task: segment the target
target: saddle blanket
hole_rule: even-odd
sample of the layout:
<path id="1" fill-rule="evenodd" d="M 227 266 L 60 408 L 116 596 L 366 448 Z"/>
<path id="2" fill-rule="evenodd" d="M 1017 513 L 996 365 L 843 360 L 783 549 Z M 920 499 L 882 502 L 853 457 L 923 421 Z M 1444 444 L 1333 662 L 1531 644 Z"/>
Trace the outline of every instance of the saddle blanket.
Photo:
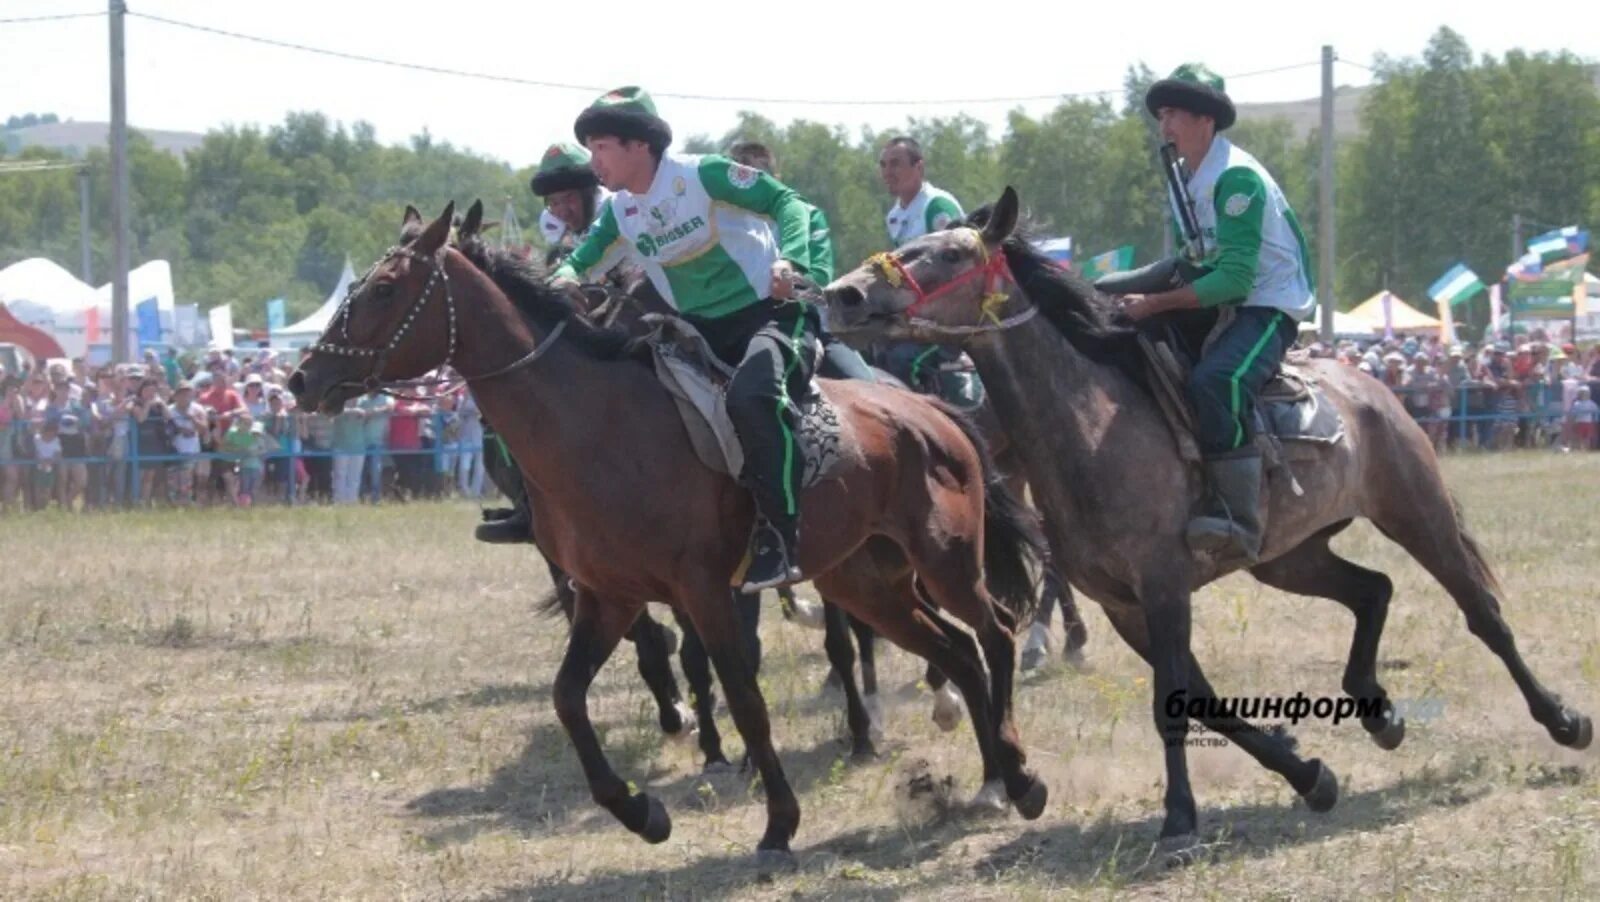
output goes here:
<path id="1" fill-rule="evenodd" d="M 707 467 L 738 479 L 743 471 L 745 454 L 726 408 L 725 389 L 733 370 L 714 355 L 706 341 L 690 324 L 676 317 L 651 314 L 641 318 L 653 328 L 643 339 L 651 350 L 657 378 L 673 397 L 697 455 Z M 806 398 L 796 403 L 801 426 L 796 435 L 803 456 L 802 489 L 824 479 L 842 462 L 853 443 L 837 410 L 813 380 Z"/>

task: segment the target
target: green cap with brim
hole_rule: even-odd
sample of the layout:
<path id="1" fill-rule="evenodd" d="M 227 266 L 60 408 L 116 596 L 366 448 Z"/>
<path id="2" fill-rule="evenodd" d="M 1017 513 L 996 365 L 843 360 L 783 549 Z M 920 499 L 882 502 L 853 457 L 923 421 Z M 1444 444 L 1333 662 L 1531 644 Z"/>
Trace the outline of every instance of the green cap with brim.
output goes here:
<path id="1" fill-rule="evenodd" d="M 1236 121 L 1236 112 L 1233 103 L 1226 93 L 1224 80 L 1201 63 L 1186 63 L 1176 68 L 1169 77 L 1156 82 L 1147 90 L 1145 101 L 1147 109 L 1153 117 L 1161 107 L 1171 107 L 1210 117 L 1214 120 L 1216 131 L 1220 132 L 1230 127 Z"/>

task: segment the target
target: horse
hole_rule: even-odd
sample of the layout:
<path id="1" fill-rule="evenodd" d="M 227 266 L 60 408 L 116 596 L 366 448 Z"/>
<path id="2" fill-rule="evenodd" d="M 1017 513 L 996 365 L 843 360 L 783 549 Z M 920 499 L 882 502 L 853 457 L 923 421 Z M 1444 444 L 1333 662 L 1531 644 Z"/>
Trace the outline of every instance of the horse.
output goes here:
<path id="1" fill-rule="evenodd" d="M 552 692 L 556 713 L 574 746 L 595 801 L 646 842 L 663 842 L 671 834 L 671 817 L 658 799 L 632 788 L 610 768 L 585 703 L 591 681 L 649 600 L 661 600 L 689 617 L 718 670 L 730 709 L 766 791 L 767 825 L 756 849 L 763 868 L 792 865 L 791 843 L 801 811 L 772 742 L 766 704 L 742 652 L 727 586 L 743 558 L 755 512 L 751 495 L 732 478 L 700 464 L 669 395 L 627 336 L 599 329 L 577 315 L 535 267 L 508 257 L 498 283 L 447 242 L 454 202 L 414 238 L 387 252 L 344 303 L 288 383 L 302 407 L 334 412 L 370 386 L 410 379 L 448 364 L 466 380 L 523 472 L 535 511 L 535 540 L 576 583 L 574 622 Z M 1025 819 L 1042 815 L 1049 790 L 1029 769 L 1012 713 L 1016 626 L 1033 600 L 1029 565 L 1041 542 L 1032 514 L 1005 490 L 973 425 L 949 405 L 873 384 L 817 380 L 853 441 L 829 474 L 802 492 L 801 572 L 840 607 L 868 623 L 881 635 L 938 665 L 963 691 L 986 774 L 997 773 L 1008 799 Z M 866 714 L 854 698 L 848 715 L 862 723 Z M 946 618 L 948 612 L 971 628 L 978 641 Z M 514 304 L 500 282 L 519 295 Z"/>
<path id="2" fill-rule="evenodd" d="M 1264 766 L 1285 778 L 1315 812 L 1329 811 L 1337 801 L 1338 781 L 1321 759 L 1302 760 L 1287 731 L 1262 731 L 1219 700 L 1190 649 L 1191 592 L 1247 562 L 1220 563 L 1187 548 L 1184 528 L 1203 486 L 1194 467 L 1186 463 L 1145 380 L 1136 331 L 1090 284 L 1047 260 L 1016 232 L 1019 198 L 1008 186 L 996 203 L 970 217 L 965 228 L 932 234 L 864 264 L 826 287 L 825 302 L 831 329 L 961 342 L 975 362 L 1007 433 L 1015 439 L 1046 528 L 1052 560 L 1070 581 L 1101 605 L 1116 631 L 1153 668 L 1153 719 L 1164 741 L 1167 788 L 1159 845 L 1180 863 L 1193 855 L 1199 827 L 1183 749 L 1189 716 L 1232 740 Z M 1404 738 L 1404 723 L 1376 676 L 1377 652 L 1394 586 L 1388 577 L 1335 555 L 1328 542 L 1360 516 L 1404 549 L 1444 586 L 1465 616 L 1467 628 L 1503 661 L 1535 720 L 1561 745 L 1580 750 L 1592 742 L 1592 721 L 1545 688 L 1524 662 L 1500 610 L 1503 592 L 1447 488 L 1428 437 L 1381 382 L 1334 361 L 1312 360 L 1306 367 L 1346 424 L 1343 440 L 1318 447 L 1309 462 L 1290 461 L 1303 497 L 1277 484 L 1264 493 L 1267 525 L 1260 557 L 1247 571 L 1261 582 L 1284 591 L 1334 600 L 1354 613 L 1355 628 L 1341 689 L 1356 701 L 1361 723 L 1380 747 L 1393 750 Z"/>

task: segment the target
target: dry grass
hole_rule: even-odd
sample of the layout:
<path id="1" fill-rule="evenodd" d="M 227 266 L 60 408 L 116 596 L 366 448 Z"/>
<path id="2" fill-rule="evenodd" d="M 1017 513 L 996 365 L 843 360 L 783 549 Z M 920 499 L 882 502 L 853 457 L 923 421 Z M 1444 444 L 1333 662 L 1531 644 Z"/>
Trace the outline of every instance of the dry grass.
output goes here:
<path id="1" fill-rule="evenodd" d="M 1053 669 L 1022 682 L 1019 727 L 1053 797 L 1041 821 L 966 816 L 901 790 L 922 763 L 963 798 L 977 788 L 978 768 L 969 726 L 947 737 L 931 725 L 915 662 L 899 651 L 882 652 L 892 748 L 881 764 L 846 766 L 841 703 L 817 693 L 826 667 L 818 635 L 767 616 L 765 688 L 787 769 L 803 800 L 798 873 L 758 883 L 749 864 L 765 811 L 741 778 L 698 787 L 693 749 L 662 744 L 627 645 L 598 679 L 590 706 L 619 772 L 660 794 L 676 817 L 671 840 L 647 847 L 593 805 L 548 699 L 564 626 L 530 615 L 546 579 L 532 552 L 473 543 L 474 507 L 454 506 L 15 519 L 0 522 L 8 576 L 0 617 L 0 896 L 11 898 L 931 897 L 964 899 L 1116 896 L 1317 898 L 1346 896 L 1600 898 L 1600 788 L 1594 754 L 1559 749 L 1531 720 L 1502 667 L 1465 629 L 1453 604 L 1416 565 L 1362 524 L 1338 540 L 1344 554 L 1392 574 L 1398 590 L 1383 647 L 1384 679 L 1397 698 L 1444 698 L 1444 717 L 1412 728 L 1400 751 L 1380 752 L 1356 724 L 1301 724 L 1302 748 L 1327 760 L 1343 779 L 1343 799 L 1330 815 L 1311 815 L 1287 787 L 1232 748 L 1190 751 L 1206 835 L 1218 843 L 1210 861 L 1178 872 L 1141 868 L 1159 826 L 1162 780 L 1144 667 L 1116 642 L 1098 611 L 1090 611 L 1092 674 Z M 1595 605 L 1600 459 L 1531 454 L 1450 461 L 1449 478 L 1508 589 L 1508 616 L 1534 671 L 1589 713 L 1600 714 L 1600 610 Z M 1197 599 L 1196 648 L 1220 688 L 1228 693 L 1337 693 L 1352 621 L 1344 609 L 1229 578 Z"/>

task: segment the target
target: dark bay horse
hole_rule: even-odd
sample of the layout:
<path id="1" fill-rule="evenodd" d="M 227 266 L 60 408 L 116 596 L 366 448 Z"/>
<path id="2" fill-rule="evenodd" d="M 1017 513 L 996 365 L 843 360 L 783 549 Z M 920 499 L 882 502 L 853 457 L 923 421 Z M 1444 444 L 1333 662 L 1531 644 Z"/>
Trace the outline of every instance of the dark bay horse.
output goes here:
<path id="1" fill-rule="evenodd" d="M 773 746 L 766 705 L 742 652 L 727 589 L 745 551 L 755 506 L 745 488 L 699 464 L 670 397 L 623 336 L 598 329 L 574 313 L 530 266 L 517 283 L 518 304 L 459 251 L 446 245 L 453 204 L 414 239 L 386 254 L 345 303 L 289 382 L 302 406 L 331 412 L 373 385 L 411 379 L 447 363 L 465 378 L 527 479 L 538 544 L 575 580 L 577 591 L 571 636 L 553 688 L 556 711 L 576 749 L 595 799 L 633 832 L 654 843 L 670 836 L 671 820 L 661 802 L 632 788 L 610 768 L 587 712 L 587 687 L 649 600 L 661 600 L 687 615 L 707 648 L 765 790 L 768 820 L 757 857 L 787 861 L 800 810 Z M 1008 797 L 1025 818 L 1042 814 L 1048 790 L 1029 770 L 1012 716 L 1016 625 L 1033 599 L 1028 560 L 1036 549 L 1033 518 L 996 477 L 974 427 L 948 405 L 872 384 L 823 380 L 819 383 L 853 439 L 852 450 L 829 476 L 804 491 L 800 569 L 826 596 L 894 642 L 934 663 L 961 688 L 987 773 L 999 773 Z M 972 628 L 978 641 L 946 618 L 947 613 Z M 851 719 L 866 717 L 856 703 Z"/>
<path id="2" fill-rule="evenodd" d="M 831 284 L 826 293 L 831 328 L 873 330 L 917 340 L 961 340 L 976 363 L 1008 435 L 1016 440 L 1049 537 L 1053 561 L 1070 581 L 1100 603 L 1118 633 L 1153 667 L 1153 715 L 1164 742 L 1167 779 L 1162 845 L 1179 853 L 1192 849 L 1198 825 L 1183 742 L 1191 716 L 1232 740 L 1264 766 L 1284 777 L 1315 811 L 1327 811 L 1337 800 L 1337 780 L 1319 759 L 1302 760 L 1288 734 L 1255 728 L 1219 701 L 1190 649 L 1191 592 L 1221 576 L 1215 563 L 1190 552 L 1183 531 L 1202 484 L 1182 459 L 1158 404 L 1143 383 L 1134 330 L 1115 318 L 1111 303 L 1078 277 L 1053 265 L 1014 232 L 1018 217 L 1017 195 L 1009 187 L 991 210 L 973 214 L 972 227 L 929 235 L 867 263 Z M 1447 490 L 1429 439 L 1382 382 L 1332 361 L 1312 360 L 1310 369 L 1346 424 L 1343 441 L 1289 458 L 1303 498 L 1275 483 L 1267 488 L 1265 544 L 1252 576 L 1284 591 L 1332 599 L 1351 610 L 1356 625 L 1341 688 L 1366 711 L 1360 722 L 1383 749 L 1398 747 L 1405 727 L 1376 676 L 1378 647 L 1393 589 L 1390 578 L 1336 556 L 1328 542 L 1357 517 L 1365 517 L 1441 582 L 1465 616 L 1467 628 L 1502 660 L 1536 720 L 1561 745 L 1583 749 L 1592 741 L 1592 722 L 1542 686 L 1524 661 L 1501 613 L 1501 589 Z"/>

